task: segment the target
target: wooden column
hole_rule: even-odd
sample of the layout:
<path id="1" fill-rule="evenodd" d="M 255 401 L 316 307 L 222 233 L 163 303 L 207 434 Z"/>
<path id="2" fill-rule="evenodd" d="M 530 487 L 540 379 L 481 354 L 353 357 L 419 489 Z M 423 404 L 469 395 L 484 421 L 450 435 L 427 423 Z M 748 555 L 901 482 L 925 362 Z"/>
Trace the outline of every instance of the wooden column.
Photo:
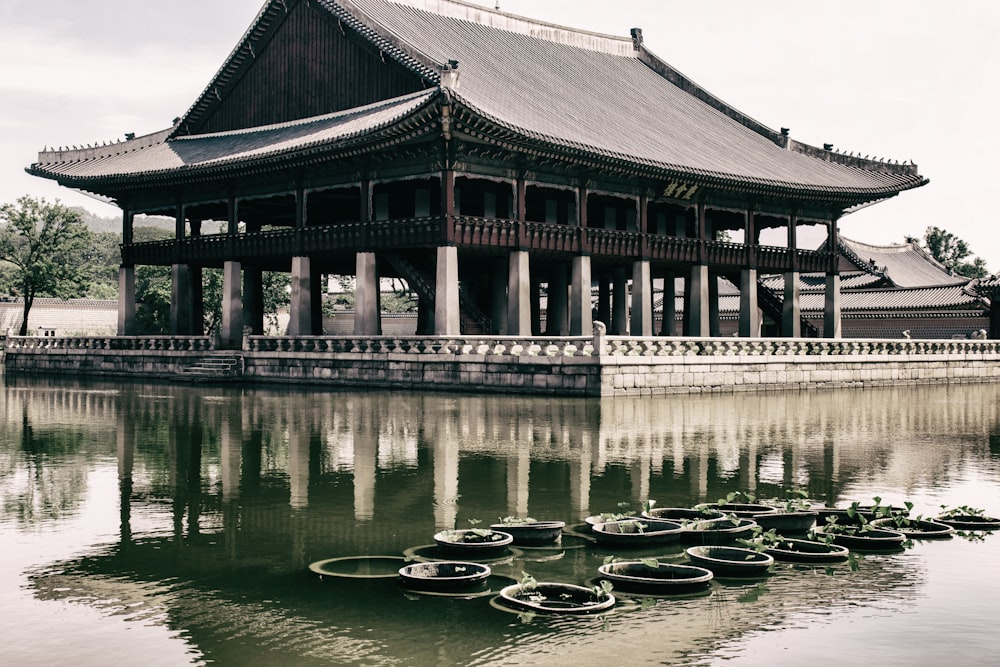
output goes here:
<path id="1" fill-rule="evenodd" d="M 455 204 L 455 170 L 447 169 L 441 173 L 441 212 L 443 220 L 444 228 L 442 235 L 442 243 L 446 245 L 451 245 L 455 243 L 455 217 L 456 213 Z"/>

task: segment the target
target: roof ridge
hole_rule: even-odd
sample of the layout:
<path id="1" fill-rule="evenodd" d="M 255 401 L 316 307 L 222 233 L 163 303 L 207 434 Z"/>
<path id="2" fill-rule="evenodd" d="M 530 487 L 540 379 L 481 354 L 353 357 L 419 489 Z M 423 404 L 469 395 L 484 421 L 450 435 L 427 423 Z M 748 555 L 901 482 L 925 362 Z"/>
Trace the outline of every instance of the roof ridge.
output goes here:
<path id="1" fill-rule="evenodd" d="M 543 21 L 520 15 L 506 12 L 462 0 L 380 0 L 393 4 L 406 6 L 448 17 L 552 42 L 613 55 L 636 58 L 637 54 L 635 38 L 595 32 Z"/>
<path id="2" fill-rule="evenodd" d="M 138 137 L 129 134 L 126 140 L 100 145 L 81 147 L 47 149 L 39 152 L 36 164 L 47 164 L 78 161 L 87 159 L 111 157 L 162 143 L 167 140 L 176 127 L 169 128 Z"/>

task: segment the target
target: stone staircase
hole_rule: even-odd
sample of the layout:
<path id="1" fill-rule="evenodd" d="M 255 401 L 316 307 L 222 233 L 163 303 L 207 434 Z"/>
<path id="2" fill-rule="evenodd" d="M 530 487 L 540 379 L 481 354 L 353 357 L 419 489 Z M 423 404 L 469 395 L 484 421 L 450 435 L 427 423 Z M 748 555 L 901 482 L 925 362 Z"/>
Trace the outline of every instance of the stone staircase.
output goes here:
<path id="1" fill-rule="evenodd" d="M 240 355 L 231 353 L 217 353 L 202 358 L 197 362 L 181 370 L 173 379 L 178 382 L 198 383 L 203 382 L 228 382 L 235 381 L 242 377 L 244 365 L 243 359 Z"/>

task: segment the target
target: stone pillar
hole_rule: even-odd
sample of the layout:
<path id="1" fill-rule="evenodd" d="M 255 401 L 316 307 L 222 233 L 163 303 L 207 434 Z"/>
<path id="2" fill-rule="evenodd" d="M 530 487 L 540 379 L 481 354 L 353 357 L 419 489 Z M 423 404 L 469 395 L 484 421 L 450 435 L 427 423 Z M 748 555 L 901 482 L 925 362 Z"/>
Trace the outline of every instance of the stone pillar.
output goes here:
<path id="1" fill-rule="evenodd" d="M 530 326 L 532 336 L 539 336 L 542 334 L 541 323 L 541 282 L 532 273 L 529 286 Z M 529 273 L 530 271 L 530 255 L 529 257 Z"/>
<path id="2" fill-rule="evenodd" d="M 119 292 L 118 315 L 117 336 L 133 336 L 137 334 L 135 268 L 130 266 L 121 266 L 119 270 Z"/>
<path id="3" fill-rule="evenodd" d="M 598 293 L 597 316 L 598 320 L 608 325 L 611 321 L 611 314 L 612 310 L 611 303 L 611 283 L 609 279 L 606 275 L 602 274 L 598 276 Z"/>
<path id="4" fill-rule="evenodd" d="M 240 263 L 235 261 L 225 261 L 223 269 L 222 316 L 220 331 L 223 346 L 227 349 L 235 349 L 240 346 L 242 339 L 242 330 L 244 319 L 241 285 L 242 272 Z"/>
<path id="5" fill-rule="evenodd" d="M 661 316 L 662 316 L 660 336 L 671 336 L 675 335 L 676 307 L 676 277 L 674 271 L 665 271 L 663 277 L 662 302 Z"/>
<path id="6" fill-rule="evenodd" d="M 707 265 L 698 264 L 691 267 L 691 275 L 685 286 L 685 315 L 687 330 L 685 334 L 689 336 L 706 337 L 710 335 L 709 307 L 709 270 Z"/>
<path id="7" fill-rule="evenodd" d="M 507 320 L 508 306 L 507 290 L 508 272 L 507 262 L 497 261 L 490 266 L 491 274 L 491 316 L 494 334 L 505 334 L 508 326 Z"/>
<path id="8" fill-rule="evenodd" d="M 570 326 L 569 335 L 574 336 L 591 335 L 593 326 L 591 263 L 590 256 L 583 255 L 572 258 L 572 280 L 570 296 Z"/>
<path id="9" fill-rule="evenodd" d="M 305 336 L 312 335 L 313 330 L 312 315 L 312 284 L 311 258 L 305 256 L 297 256 L 292 258 L 291 276 L 291 292 L 290 315 L 287 336 Z"/>
<path id="10" fill-rule="evenodd" d="M 170 323 L 170 333 L 174 335 L 192 335 L 193 327 L 193 295 L 190 266 L 182 264 L 173 264 L 172 269 Z"/>
<path id="11" fill-rule="evenodd" d="M 437 251 L 435 298 L 434 335 L 455 336 L 460 335 L 460 315 L 457 246 L 440 246 Z"/>
<path id="12" fill-rule="evenodd" d="M 531 317 L 531 306 L 529 253 L 525 251 L 512 251 L 509 258 L 508 289 L 508 327 L 507 334 L 513 336 L 532 336 Z"/>
<path id="13" fill-rule="evenodd" d="M 653 314 L 651 268 L 649 260 L 640 260 L 633 263 L 631 325 L 631 335 L 649 337 L 653 335 Z"/>
<path id="14" fill-rule="evenodd" d="M 761 332 L 761 317 L 758 302 L 758 277 L 756 269 L 741 269 L 740 294 L 739 337 L 759 337 Z"/>
<path id="15" fill-rule="evenodd" d="M 840 274 L 831 274 L 826 275 L 826 284 L 824 314 L 824 338 L 842 338 L 841 298 L 840 281 Z"/>
<path id="16" fill-rule="evenodd" d="M 799 299 L 799 275 L 797 271 L 784 273 L 784 292 L 782 322 L 782 337 L 801 338 L 801 313 Z"/>
<path id="17" fill-rule="evenodd" d="M 204 295 L 203 268 L 200 266 L 190 266 L 191 295 L 192 302 L 191 306 L 192 310 L 190 335 L 202 335 L 205 333 L 204 328 L 205 321 L 204 314 Z"/>
<path id="18" fill-rule="evenodd" d="M 546 334 L 550 336 L 567 336 L 569 332 L 568 318 L 569 286 L 567 271 L 565 265 L 560 262 L 552 266 L 548 284 L 548 296 L 546 317 L 547 321 L 547 327 Z"/>
<path id="19" fill-rule="evenodd" d="M 243 270 L 243 295 L 244 327 L 249 327 L 254 335 L 264 335 L 263 278 L 262 271 L 259 267 L 249 266 Z"/>
<path id="20" fill-rule="evenodd" d="M 1000 340 L 1000 292 L 995 292 L 990 298 L 991 307 L 990 310 L 990 339 L 995 340 Z"/>
<path id="21" fill-rule="evenodd" d="M 380 286 L 377 268 L 377 260 L 375 252 L 359 252 L 356 256 L 355 318 L 354 329 L 354 336 L 380 336 L 382 332 L 380 318 L 379 298 Z"/>
<path id="22" fill-rule="evenodd" d="M 624 268 L 617 267 L 614 269 L 611 324 L 610 331 L 611 335 L 627 335 L 627 296 L 628 288 L 626 276 L 626 272 Z"/>
<path id="23" fill-rule="evenodd" d="M 717 337 L 721 335 L 721 320 L 719 308 L 719 275 L 713 271 L 709 271 L 709 299 L 708 303 L 709 307 L 709 335 L 713 337 Z"/>

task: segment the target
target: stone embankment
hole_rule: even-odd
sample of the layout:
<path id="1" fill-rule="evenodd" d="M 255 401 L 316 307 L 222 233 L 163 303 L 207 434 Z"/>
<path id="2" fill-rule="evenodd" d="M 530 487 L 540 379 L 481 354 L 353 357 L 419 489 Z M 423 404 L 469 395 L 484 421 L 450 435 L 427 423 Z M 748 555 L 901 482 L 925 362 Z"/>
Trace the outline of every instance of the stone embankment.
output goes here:
<path id="1" fill-rule="evenodd" d="M 618 396 L 795 389 L 823 387 L 869 387 L 900 384 L 989 382 L 1000 381 L 1000 341 L 693 338 L 641 338 L 605 336 L 600 330 L 592 337 L 560 338 L 479 337 L 244 337 L 241 351 L 228 351 L 241 357 L 243 383 L 293 383 L 345 387 L 549 394 L 572 396 Z M 209 337 L 89 337 L 9 338 L 6 353 L 7 373 L 42 373 L 173 379 L 207 356 L 220 353 Z"/>

